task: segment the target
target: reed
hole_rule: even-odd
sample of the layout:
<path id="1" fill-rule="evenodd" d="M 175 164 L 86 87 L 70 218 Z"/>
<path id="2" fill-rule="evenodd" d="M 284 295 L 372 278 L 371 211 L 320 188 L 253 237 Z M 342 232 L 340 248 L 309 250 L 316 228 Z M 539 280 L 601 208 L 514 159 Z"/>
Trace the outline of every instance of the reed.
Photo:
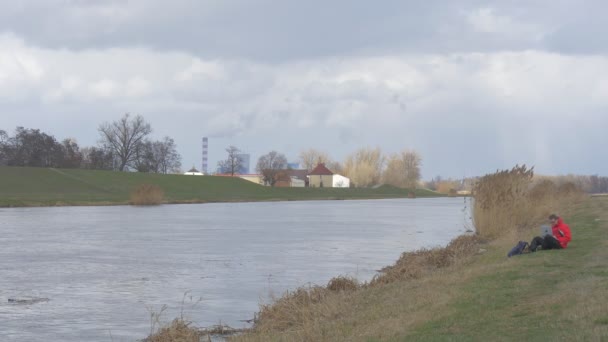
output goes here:
<path id="1" fill-rule="evenodd" d="M 152 184 L 140 184 L 131 191 L 130 196 L 130 203 L 134 205 L 158 205 L 163 202 L 164 194 L 163 190 L 159 186 Z"/>
<path id="2" fill-rule="evenodd" d="M 585 197 L 583 192 L 575 183 L 567 182 L 558 185 L 550 179 L 544 178 L 535 179 L 533 168 L 528 168 L 524 165 L 517 165 L 510 170 L 504 170 L 481 177 L 473 188 L 473 195 L 475 199 L 473 207 L 473 221 L 477 232 L 481 237 L 492 239 L 507 233 L 529 232 L 541 223 L 552 213 L 565 214 L 572 205 Z"/>
<path id="3" fill-rule="evenodd" d="M 179 318 L 175 319 L 169 324 L 159 329 L 142 341 L 147 342 L 173 342 L 177 341 L 182 342 L 199 342 L 204 334 L 198 329 L 191 326 L 191 323 Z"/>

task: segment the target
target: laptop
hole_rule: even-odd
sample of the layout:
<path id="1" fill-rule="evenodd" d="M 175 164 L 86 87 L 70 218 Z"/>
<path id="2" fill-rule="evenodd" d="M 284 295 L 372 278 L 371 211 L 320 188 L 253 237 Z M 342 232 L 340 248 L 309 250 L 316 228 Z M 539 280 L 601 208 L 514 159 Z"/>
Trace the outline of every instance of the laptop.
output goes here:
<path id="1" fill-rule="evenodd" d="M 548 235 L 553 235 L 551 227 L 548 225 L 542 225 L 541 228 L 541 237 L 544 237 Z"/>

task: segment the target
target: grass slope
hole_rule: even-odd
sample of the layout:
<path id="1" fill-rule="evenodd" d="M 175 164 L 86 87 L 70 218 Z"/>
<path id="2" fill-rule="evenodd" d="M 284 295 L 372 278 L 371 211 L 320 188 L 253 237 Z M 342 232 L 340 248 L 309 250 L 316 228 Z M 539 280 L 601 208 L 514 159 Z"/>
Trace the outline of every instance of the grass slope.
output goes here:
<path id="1" fill-rule="evenodd" d="M 143 183 L 155 184 L 161 187 L 165 194 L 165 200 L 170 203 L 244 201 L 299 200 L 330 199 L 362 199 L 385 198 L 402 198 L 407 196 L 407 190 L 386 186 L 375 189 L 292 188 L 273 188 L 261 186 L 238 178 L 227 177 L 170 175 L 118 172 L 91 170 L 12 167 L 0 167 L 0 206 L 24 206 L 122 204 L 128 203 L 130 191 L 136 186 Z M 437 196 L 435 192 L 419 189 L 415 193 L 420 197 Z"/>
<path id="2" fill-rule="evenodd" d="M 480 272 L 458 288 L 458 296 L 435 318 L 426 322 L 407 335 L 408 340 L 440 341 L 448 339 L 458 341 L 485 340 L 572 341 L 591 341 L 608 340 L 608 272 L 605 262 L 608 258 L 608 210 L 608 199 L 592 199 L 576 214 L 568 218 L 573 232 L 573 240 L 567 249 L 559 251 L 547 251 L 524 255 L 505 260 L 506 248 L 497 249 L 480 260 Z M 407 340 L 403 337 L 392 339 L 398 341 Z"/>
<path id="3" fill-rule="evenodd" d="M 236 340 L 247 341 L 458 341 L 608 341 L 608 270 L 605 265 L 608 258 L 608 198 L 590 198 L 572 215 L 565 218 L 572 228 L 573 240 L 566 250 L 544 251 L 507 258 L 506 253 L 516 243 L 510 238 L 501 238 L 483 246 L 487 251 L 467 259 L 463 263 L 416 280 L 402 281 L 349 293 L 339 294 L 315 308 L 315 317 L 296 329 L 284 332 L 264 332 L 239 336 Z M 530 239 L 535 232 L 530 231 Z"/>

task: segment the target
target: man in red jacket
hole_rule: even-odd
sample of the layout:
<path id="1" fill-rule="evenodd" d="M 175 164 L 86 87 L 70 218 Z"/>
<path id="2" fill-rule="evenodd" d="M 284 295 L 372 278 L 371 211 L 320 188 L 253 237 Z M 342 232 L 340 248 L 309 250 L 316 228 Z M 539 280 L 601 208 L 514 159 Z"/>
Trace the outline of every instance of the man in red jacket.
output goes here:
<path id="1" fill-rule="evenodd" d="M 538 236 L 533 239 L 530 244 L 530 249 L 532 252 L 536 251 L 539 246 L 544 250 L 547 249 L 562 249 L 566 248 L 568 244 L 571 240 L 571 233 L 570 229 L 568 225 L 564 223 L 563 219 L 554 214 L 549 216 L 549 221 L 551 222 L 552 230 L 552 235 L 547 235 L 543 237 Z"/>

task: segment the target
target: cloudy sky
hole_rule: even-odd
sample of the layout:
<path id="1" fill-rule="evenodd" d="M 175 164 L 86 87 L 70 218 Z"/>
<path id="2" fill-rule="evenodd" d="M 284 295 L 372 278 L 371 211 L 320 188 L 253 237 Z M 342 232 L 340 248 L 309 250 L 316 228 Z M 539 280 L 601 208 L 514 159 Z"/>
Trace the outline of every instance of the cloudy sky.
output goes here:
<path id="1" fill-rule="evenodd" d="M 276 149 L 294 162 L 304 148 L 318 148 L 339 160 L 360 147 L 381 147 L 386 154 L 413 148 L 423 156 L 423 178 L 479 175 L 524 163 L 544 174 L 608 174 L 608 163 L 602 149 L 606 147 L 608 119 L 608 1 L 540 1 L 461 1 L 255 0 L 24 0 L 0 2 L 0 128 L 11 132 L 18 126 L 40 129 L 61 139 L 73 136 L 82 147 L 97 144 L 99 123 L 118 119 L 125 113 L 141 114 L 152 125 L 154 137 L 173 136 L 183 157 L 184 168 L 200 167 L 201 137 L 210 137 L 210 164 L 214 168 L 229 144 L 251 154 L 253 164 L 260 155 Z"/>

